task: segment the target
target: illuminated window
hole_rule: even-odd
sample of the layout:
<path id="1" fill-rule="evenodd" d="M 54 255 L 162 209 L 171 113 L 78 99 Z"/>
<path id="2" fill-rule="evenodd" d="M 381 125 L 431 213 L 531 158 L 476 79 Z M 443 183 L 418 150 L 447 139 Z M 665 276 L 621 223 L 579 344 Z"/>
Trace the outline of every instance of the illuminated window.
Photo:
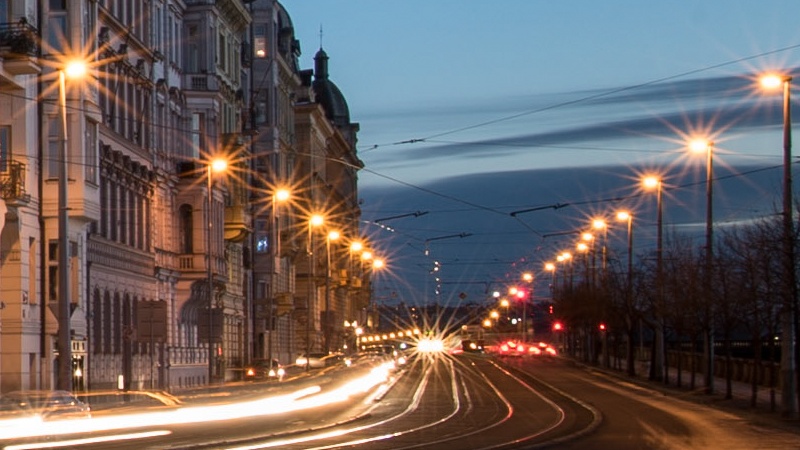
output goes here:
<path id="1" fill-rule="evenodd" d="M 267 58 L 268 51 L 266 46 L 267 42 L 266 37 L 266 27 L 263 25 L 258 25 L 254 27 L 254 56 L 257 58 Z"/>

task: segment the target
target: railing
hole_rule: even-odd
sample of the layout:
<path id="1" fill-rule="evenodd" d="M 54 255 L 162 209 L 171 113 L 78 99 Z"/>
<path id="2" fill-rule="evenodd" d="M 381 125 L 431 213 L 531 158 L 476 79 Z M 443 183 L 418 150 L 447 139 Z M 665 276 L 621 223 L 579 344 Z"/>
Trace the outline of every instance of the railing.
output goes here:
<path id="1" fill-rule="evenodd" d="M 0 52 L 4 58 L 9 59 L 28 57 L 38 57 L 41 49 L 37 41 L 37 29 L 29 24 L 23 19 L 18 22 L 12 23 L 0 23 Z"/>
<path id="2" fill-rule="evenodd" d="M 0 171 L 0 198 L 7 200 L 27 201 L 31 195 L 25 193 L 25 165 L 16 161 L 9 161 L 7 162 L 0 162 L 0 167 L 4 166 L 4 170 Z"/>

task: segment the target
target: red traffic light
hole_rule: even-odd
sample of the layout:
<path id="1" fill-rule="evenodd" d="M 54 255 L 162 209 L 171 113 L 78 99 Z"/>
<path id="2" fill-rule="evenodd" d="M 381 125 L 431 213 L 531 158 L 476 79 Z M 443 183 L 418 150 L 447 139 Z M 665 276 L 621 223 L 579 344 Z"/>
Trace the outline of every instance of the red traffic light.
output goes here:
<path id="1" fill-rule="evenodd" d="M 599 326 L 599 330 L 604 331 L 606 330 L 606 325 L 604 323 L 600 323 Z"/>
<path id="2" fill-rule="evenodd" d="M 554 331 L 558 331 L 562 330 L 563 326 L 560 322 L 555 322 L 552 327 Z"/>

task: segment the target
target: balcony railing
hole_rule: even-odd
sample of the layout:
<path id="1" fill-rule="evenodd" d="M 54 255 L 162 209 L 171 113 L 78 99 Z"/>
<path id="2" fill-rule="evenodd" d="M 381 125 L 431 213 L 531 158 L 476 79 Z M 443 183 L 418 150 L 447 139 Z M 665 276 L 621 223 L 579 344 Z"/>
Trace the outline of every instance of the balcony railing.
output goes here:
<path id="1" fill-rule="evenodd" d="M 27 202 L 31 196 L 25 192 L 25 176 L 26 172 L 25 165 L 16 161 L 10 161 L 4 162 L 0 161 L 0 190 L 0 197 L 8 201 Z"/>
<path id="2" fill-rule="evenodd" d="M 22 21 L 11 23 L 0 23 L 0 47 L 3 59 L 13 59 L 29 57 L 38 57 L 40 53 L 40 47 L 37 41 L 37 29 L 23 20 Z"/>

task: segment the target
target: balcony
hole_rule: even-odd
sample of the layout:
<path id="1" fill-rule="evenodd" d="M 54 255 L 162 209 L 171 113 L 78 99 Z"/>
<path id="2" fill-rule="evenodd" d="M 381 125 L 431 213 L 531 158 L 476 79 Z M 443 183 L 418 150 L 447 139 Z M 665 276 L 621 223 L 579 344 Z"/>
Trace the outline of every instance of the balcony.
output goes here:
<path id="1" fill-rule="evenodd" d="M 216 75 L 204 73 L 192 73 L 190 74 L 184 74 L 184 84 L 190 91 L 216 92 L 220 90 L 219 80 Z"/>
<path id="2" fill-rule="evenodd" d="M 40 47 L 37 40 L 37 30 L 26 21 L 22 20 L 14 23 L 0 23 L 0 55 L 3 59 L 3 68 L 9 73 L 13 75 L 34 74 L 41 72 L 38 62 L 38 57 L 40 53 Z"/>
<path id="3" fill-rule="evenodd" d="M 16 161 L 9 161 L 5 163 L 0 162 L 0 169 L 5 169 L 0 172 L 0 198 L 6 200 L 9 204 L 14 205 L 27 204 L 30 199 L 30 194 L 25 192 L 25 181 L 26 169 L 24 164 Z"/>

